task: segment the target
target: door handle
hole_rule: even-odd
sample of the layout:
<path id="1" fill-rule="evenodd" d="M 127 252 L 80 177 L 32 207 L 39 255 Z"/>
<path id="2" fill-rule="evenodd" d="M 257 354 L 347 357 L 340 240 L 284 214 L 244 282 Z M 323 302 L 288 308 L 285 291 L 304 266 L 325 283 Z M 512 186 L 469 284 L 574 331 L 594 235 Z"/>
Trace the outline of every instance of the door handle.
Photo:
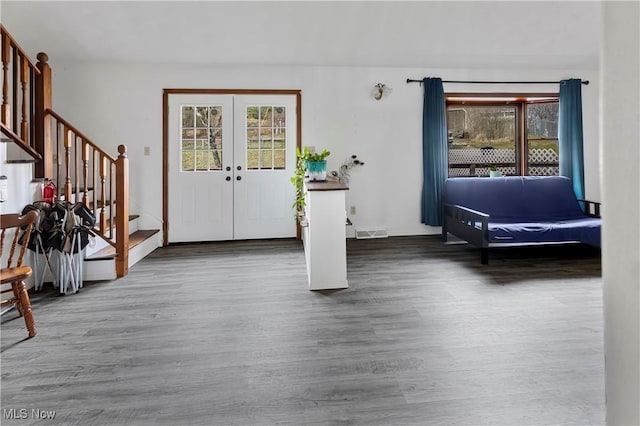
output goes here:
<path id="1" fill-rule="evenodd" d="M 241 176 L 237 176 L 236 179 L 237 180 L 239 181 L 243 178 Z"/>
<path id="2" fill-rule="evenodd" d="M 230 181 L 231 179 L 230 175 L 229 177 L 228 175 L 225 179 L 226 181 Z"/>

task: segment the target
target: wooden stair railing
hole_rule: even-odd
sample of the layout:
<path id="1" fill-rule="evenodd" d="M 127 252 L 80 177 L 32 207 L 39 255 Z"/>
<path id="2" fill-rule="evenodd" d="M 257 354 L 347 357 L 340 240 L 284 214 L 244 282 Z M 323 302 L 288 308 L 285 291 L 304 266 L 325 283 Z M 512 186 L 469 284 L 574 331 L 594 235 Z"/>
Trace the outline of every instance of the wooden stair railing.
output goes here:
<path id="1" fill-rule="evenodd" d="M 35 131 L 37 96 L 37 80 L 41 74 L 39 69 L 31 62 L 26 54 L 4 27 L 0 25 L 1 36 L 0 41 L 2 49 L 1 59 L 2 63 L 2 103 L 0 107 L 0 127 L 2 134 L 35 159 L 41 160 L 42 156 L 38 151 L 35 145 L 35 139 L 33 135 Z"/>
<path id="2" fill-rule="evenodd" d="M 128 274 L 129 228 L 129 165 L 124 144 L 118 147 L 119 156 L 114 158 L 84 135 L 66 120 L 52 110 L 52 92 L 51 69 L 47 62 L 49 57 L 42 52 L 37 55 L 38 62 L 35 66 L 4 26 L 0 25 L 2 54 L 2 103 L 0 107 L 0 126 L 3 134 L 38 161 L 34 165 L 34 177 L 52 179 L 57 186 L 58 198 L 75 202 L 80 201 L 92 209 L 97 218 L 96 233 L 116 249 L 116 276 L 121 277 Z"/>
<path id="3" fill-rule="evenodd" d="M 47 109 L 45 115 L 49 127 L 45 133 L 51 135 L 51 144 L 56 159 L 52 179 L 56 185 L 58 198 L 76 202 L 80 201 L 92 210 L 97 220 L 94 231 L 116 249 L 116 273 L 119 278 L 128 274 L 129 219 L 129 167 L 125 144 L 118 146 L 119 155 L 116 159 L 106 152 L 54 111 Z M 116 224 L 115 231 L 111 224 Z"/>

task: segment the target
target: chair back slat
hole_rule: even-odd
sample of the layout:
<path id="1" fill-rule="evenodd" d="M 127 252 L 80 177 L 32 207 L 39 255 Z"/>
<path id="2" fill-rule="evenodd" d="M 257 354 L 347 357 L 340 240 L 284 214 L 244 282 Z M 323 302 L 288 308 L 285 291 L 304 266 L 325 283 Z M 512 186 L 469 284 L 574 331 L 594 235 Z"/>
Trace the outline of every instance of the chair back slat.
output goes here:
<path id="1" fill-rule="evenodd" d="M 0 226 L 2 230 L 0 238 L 0 258 L 4 247 L 6 231 L 10 229 L 14 229 L 9 255 L 6 267 L 9 268 L 13 267 L 13 260 L 16 247 L 20 238 L 21 228 L 24 228 L 24 235 L 22 238 L 23 243 L 22 245 L 16 261 L 16 266 L 18 267 L 22 266 L 23 260 L 34 224 L 38 217 L 37 213 L 34 210 L 22 216 L 19 214 L 4 214 L 0 216 Z"/>
<path id="2" fill-rule="evenodd" d="M 10 252 L 8 259 L 6 268 L 0 268 L 0 275 L 2 284 L 11 284 L 11 289 L 0 291 L 3 293 L 11 291 L 13 294 L 11 298 L 4 300 L 0 300 L 0 306 L 12 305 L 16 306 L 19 315 L 23 317 L 28 333 L 29 338 L 36 336 L 37 333 L 34 316 L 29 297 L 24 280 L 32 274 L 32 269 L 28 266 L 22 266 L 22 262 L 28 245 L 30 240 L 31 233 L 38 218 L 38 213 L 33 210 L 21 216 L 18 214 L 6 214 L 0 215 L 0 226 L 1 230 L 0 241 L 0 258 L 2 255 L 2 248 L 4 245 L 4 238 L 7 230 L 13 230 L 13 235 Z M 17 258 L 17 267 L 12 267 L 16 246 L 19 242 L 22 247 Z"/>

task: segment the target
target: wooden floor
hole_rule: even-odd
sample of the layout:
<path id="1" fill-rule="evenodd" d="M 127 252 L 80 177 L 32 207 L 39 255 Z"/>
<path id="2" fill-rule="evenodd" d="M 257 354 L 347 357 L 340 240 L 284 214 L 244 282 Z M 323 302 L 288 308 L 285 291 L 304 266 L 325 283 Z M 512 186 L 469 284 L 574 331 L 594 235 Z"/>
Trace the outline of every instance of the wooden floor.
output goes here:
<path id="1" fill-rule="evenodd" d="M 112 282 L 90 283 L 77 295 L 56 296 L 52 290 L 32 296 L 39 334 L 29 341 L 21 320 L 12 312 L 2 317 L 2 425 L 238 425 L 303 424 L 335 425 L 604 425 L 604 371 L 601 267 L 599 251 L 582 247 L 523 249 L 492 252 L 489 266 L 480 265 L 478 251 L 465 245 L 444 245 L 435 236 L 348 241 L 348 290 L 325 292 L 307 291 L 303 251 L 300 242 L 286 240 L 180 245 L 159 249 L 131 269 L 128 277 Z M 56 411 L 54 420 L 37 420 L 51 411 Z"/>

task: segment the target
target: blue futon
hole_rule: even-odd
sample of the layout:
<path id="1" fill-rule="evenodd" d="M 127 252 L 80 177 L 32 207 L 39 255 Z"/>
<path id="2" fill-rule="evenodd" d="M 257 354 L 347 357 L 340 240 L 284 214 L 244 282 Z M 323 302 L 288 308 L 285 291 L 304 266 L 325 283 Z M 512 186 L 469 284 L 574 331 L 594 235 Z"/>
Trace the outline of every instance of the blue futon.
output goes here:
<path id="1" fill-rule="evenodd" d="M 464 178 L 450 178 L 445 181 L 442 194 L 443 214 L 443 241 L 447 241 L 449 233 L 465 240 L 471 244 L 481 248 L 481 263 L 488 264 L 488 251 L 489 247 L 554 243 L 582 243 L 599 247 L 601 242 L 600 203 L 576 199 L 569 178 L 556 176 L 534 177 L 509 176 L 497 178 L 478 177 Z"/>

